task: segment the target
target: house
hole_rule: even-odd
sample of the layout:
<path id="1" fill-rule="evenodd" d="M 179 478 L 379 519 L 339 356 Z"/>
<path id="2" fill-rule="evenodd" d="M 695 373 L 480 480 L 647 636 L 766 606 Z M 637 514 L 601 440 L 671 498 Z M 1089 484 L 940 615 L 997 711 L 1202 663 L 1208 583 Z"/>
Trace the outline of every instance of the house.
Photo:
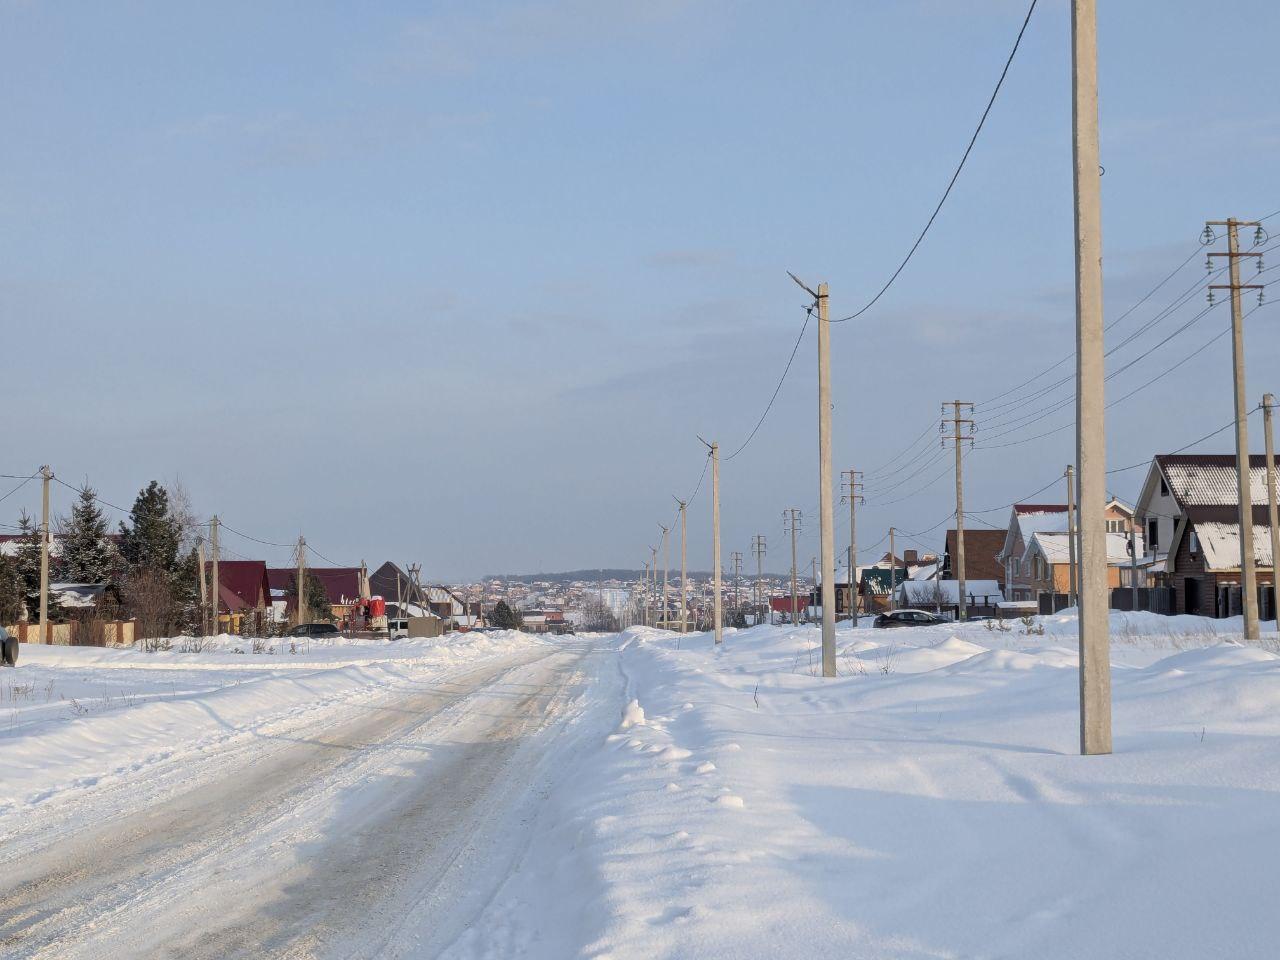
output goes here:
<path id="1" fill-rule="evenodd" d="M 1070 539 L 1067 533 L 1038 533 L 1033 534 L 1022 561 L 1024 581 L 1038 598 L 1044 595 L 1070 595 Z M 1108 585 L 1111 589 L 1133 585 L 1134 566 L 1128 534 L 1109 531 L 1106 535 L 1108 568 Z M 1140 558 L 1142 549 L 1141 538 L 1137 538 L 1136 548 Z"/>
<path id="2" fill-rule="evenodd" d="M 220 560 L 218 567 L 219 591 L 219 610 L 231 613 L 241 613 L 247 610 L 265 610 L 270 604 L 271 592 L 265 561 L 251 560 Z M 207 583 L 210 575 L 208 562 L 206 565 Z"/>
<path id="3" fill-rule="evenodd" d="M 894 601 L 896 606 L 930 610 L 947 613 L 956 619 L 959 609 L 959 582 L 955 580 L 937 580 L 929 581 L 905 580 L 894 588 Z M 966 616 L 995 615 L 998 604 L 1003 603 L 1005 599 L 997 581 L 993 579 L 966 579 Z"/>
<path id="4" fill-rule="evenodd" d="M 1146 533 L 1143 564 L 1155 582 L 1172 590 L 1172 612 L 1221 617 L 1238 614 L 1240 607 L 1241 556 L 1236 460 L 1234 454 L 1167 454 L 1154 457 L 1135 507 L 1135 523 Z M 1265 456 L 1253 454 L 1248 465 L 1254 559 L 1261 597 L 1260 608 L 1268 620 L 1274 617 L 1274 574 L 1266 505 Z"/>
<path id="5" fill-rule="evenodd" d="M 87 583 L 49 582 L 49 597 L 51 605 L 59 607 L 70 616 L 78 616 L 92 615 L 109 606 L 118 606 L 121 600 L 119 589 L 114 585 L 107 583 Z"/>
<path id="6" fill-rule="evenodd" d="M 892 601 L 892 589 L 907 579 L 907 571 L 904 567 L 890 568 L 873 567 L 862 571 L 859 583 L 859 599 L 861 610 L 868 614 L 880 612 L 889 608 Z"/>
<path id="7" fill-rule="evenodd" d="M 329 617 L 340 619 L 349 616 L 356 603 L 361 599 L 361 585 L 363 574 L 361 567 L 306 567 L 306 576 L 315 578 L 324 588 L 329 609 L 325 614 Z M 269 589 L 273 596 L 292 596 L 297 568 L 267 568 Z M 312 611 L 312 615 L 319 615 L 321 611 Z"/>
<path id="8" fill-rule="evenodd" d="M 1005 568 L 999 557 L 1004 544 L 1007 531 L 999 529 L 965 529 L 964 534 L 965 568 L 966 580 L 991 580 L 1003 585 L 1005 581 Z M 951 528 L 946 534 L 941 576 L 942 580 L 957 580 L 954 558 L 958 544 L 956 528 Z"/>
<path id="9" fill-rule="evenodd" d="M 1003 569 L 1004 592 L 1009 601 L 1033 601 L 1037 599 L 1046 578 L 1034 576 L 1027 553 L 1033 536 L 1040 533 L 1066 534 L 1068 529 L 1066 504 L 1016 504 L 1012 507 L 1002 546 L 996 558 Z M 1125 534 L 1133 525 L 1133 511 L 1116 498 L 1107 503 L 1105 516 L 1108 534 Z"/>

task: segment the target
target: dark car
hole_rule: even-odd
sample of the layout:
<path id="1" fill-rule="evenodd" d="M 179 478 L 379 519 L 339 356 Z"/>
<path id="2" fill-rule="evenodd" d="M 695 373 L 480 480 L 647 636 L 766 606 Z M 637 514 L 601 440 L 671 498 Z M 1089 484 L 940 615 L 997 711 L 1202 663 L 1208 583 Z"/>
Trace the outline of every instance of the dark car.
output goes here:
<path id="1" fill-rule="evenodd" d="M 337 637 L 340 632 L 335 624 L 324 622 L 300 624 L 290 629 L 284 636 L 291 637 Z"/>
<path id="2" fill-rule="evenodd" d="M 4 627 L 0 626 L 0 662 L 5 666 L 15 666 L 18 656 L 19 642 L 17 638 L 11 636 Z"/>
<path id="3" fill-rule="evenodd" d="M 873 625 L 878 628 L 926 626 L 950 623 L 948 619 L 926 611 L 907 609 L 883 613 L 877 616 Z"/>

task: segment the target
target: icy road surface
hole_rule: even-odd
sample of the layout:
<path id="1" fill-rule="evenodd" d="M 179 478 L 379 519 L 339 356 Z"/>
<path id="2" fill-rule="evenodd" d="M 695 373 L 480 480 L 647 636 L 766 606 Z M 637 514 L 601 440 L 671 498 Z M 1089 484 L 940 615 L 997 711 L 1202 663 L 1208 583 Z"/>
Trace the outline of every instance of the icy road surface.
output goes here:
<path id="1" fill-rule="evenodd" d="M 566 720 L 583 709 L 593 643 L 579 640 L 553 645 L 531 642 L 377 702 L 339 710 L 340 722 L 317 722 L 279 734 L 259 734 L 210 758 L 215 777 L 185 782 L 178 793 L 153 804 L 117 789 L 112 811 L 84 797 L 86 816 L 63 822 L 32 843 L 10 846 L 0 862 L 0 952 L 3 956 L 81 958 L 154 956 L 175 958 L 433 956 L 465 927 L 507 872 L 492 858 L 517 857 L 520 819 L 536 801 L 549 756 L 573 748 Z"/>

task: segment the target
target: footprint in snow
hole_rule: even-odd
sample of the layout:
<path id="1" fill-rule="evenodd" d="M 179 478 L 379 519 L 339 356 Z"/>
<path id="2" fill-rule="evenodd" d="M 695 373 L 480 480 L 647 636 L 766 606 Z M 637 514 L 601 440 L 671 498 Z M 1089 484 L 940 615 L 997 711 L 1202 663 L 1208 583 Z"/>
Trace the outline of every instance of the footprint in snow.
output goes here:
<path id="1" fill-rule="evenodd" d="M 657 759 L 664 761 L 675 761 L 687 759 L 692 755 L 690 750 L 673 746 L 668 746 L 658 755 Z"/>
<path id="2" fill-rule="evenodd" d="M 695 768 L 695 772 L 699 774 L 708 774 L 716 770 L 717 768 L 713 762 L 707 761 L 701 763 Z"/>

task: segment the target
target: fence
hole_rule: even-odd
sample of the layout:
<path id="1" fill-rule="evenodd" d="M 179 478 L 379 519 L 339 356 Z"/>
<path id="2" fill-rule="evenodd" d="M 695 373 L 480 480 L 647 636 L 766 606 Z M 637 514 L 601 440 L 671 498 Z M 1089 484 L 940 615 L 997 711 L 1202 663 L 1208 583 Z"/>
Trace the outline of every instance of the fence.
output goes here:
<path id="1" fill-rule="evenodd" d="M 1110 603 L 1112 609 L 1120 611 L 1145 611 L 1163 615 L 1174 615 L 1176 611 L 1176 590 L 1172 587 L 1139 587 L 1136 591 L 1129 587 L 1112 588 Z"/>
<path id="2" fill-rule="evenodd" d="M 100 646 L 115 645 L 130 645 L 134 642 L 135 626 L 134 621 L 111 621 L 88 620 L 75 622 L 48 624 L 45 628 L 43 640 L 38 623 L 23 622 L 7 627 L 9 633 L 23 643 L 47 643 L 53 645 Z"/>

